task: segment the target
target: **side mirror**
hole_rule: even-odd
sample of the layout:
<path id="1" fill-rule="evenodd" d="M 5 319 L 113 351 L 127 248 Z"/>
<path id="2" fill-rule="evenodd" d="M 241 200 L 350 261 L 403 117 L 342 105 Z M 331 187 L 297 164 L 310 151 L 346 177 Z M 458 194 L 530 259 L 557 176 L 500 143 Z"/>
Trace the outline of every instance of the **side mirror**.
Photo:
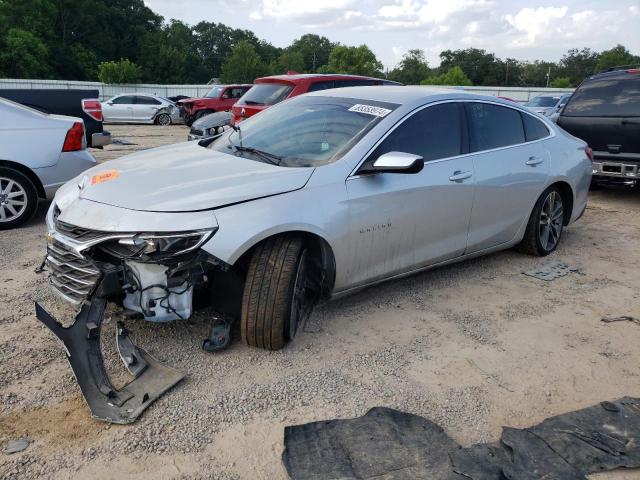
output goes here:
<path id="1" fill-rule="evenodd" d="M 224 94 L 220 97 L 224 100 L 225 100 L 230 98 L 228 94 L 224 93 L 226 94 Z"/>
<path id="2" fill-rule="evenodd" d="M 106 103 L 111 106 L 112 104 L 113 106 L 113 102 L 111 101 L 110 101 L 106 102 Z"/>
<path id="3" fill-rule="evenodd" d="M 422 156 L 401 152 L 389 152 L 382 155 L 373 162 L 373 170 L 377 172 L 398 173 L 411 173 L 411 174 L 420 172 L 424 166 L 424 161 Z"/>

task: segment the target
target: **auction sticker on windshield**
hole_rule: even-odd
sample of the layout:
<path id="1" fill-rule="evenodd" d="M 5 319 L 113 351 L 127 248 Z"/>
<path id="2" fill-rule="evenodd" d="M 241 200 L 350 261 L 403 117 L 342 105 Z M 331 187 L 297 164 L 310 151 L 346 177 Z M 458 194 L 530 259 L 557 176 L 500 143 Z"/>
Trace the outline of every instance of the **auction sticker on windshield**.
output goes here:
<path id="1" fill-rule="evenodd" d="M 354 112 L 363 113 L 380 117 L 384 117 L 389 114 L 392 110 L 380 107 L 370 105 L 360 104 L 356 104 L 347 110 Z"/>

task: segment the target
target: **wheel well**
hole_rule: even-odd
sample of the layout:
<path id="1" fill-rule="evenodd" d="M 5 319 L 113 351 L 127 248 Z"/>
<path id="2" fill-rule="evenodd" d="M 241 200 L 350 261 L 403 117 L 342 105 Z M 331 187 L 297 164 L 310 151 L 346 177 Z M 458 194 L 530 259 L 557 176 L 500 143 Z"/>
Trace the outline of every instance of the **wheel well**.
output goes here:
<path id="1" fill-rule="evenodd" d="M 26 176 L 31 180 L 36 189 L 39 198 L 44 199 L 46 198 L 46 194 L 43 186 L 40 180 L 36 174 L 29 168 L 20 163 L 4 160 L 0 160 L 0 166 L 11 168 L 18 171 Z"/>
<path id="2" fill-rule="evenodd" d="M 315 291 L 319 299 L 325 299 L 329 297 L 333 289 L 335 278 L 335 258 L 331 247 L 323 238 L 318 235 L 309 232 L 301 231 L 288 231 L 265 238 L 253 246 L 240 257 L 233 266 L 243 272 L 247 271 L 249 261 L 256 247 L 266 241 L 275 237 L 283 235 L 293 235 L 302 237 L 309 251 L 312 261 L 310 272 L 311 286 Z"/>
<path id="3" fill-rule="evenodd" d="M 567 182 L 561 181 L 554 184 L 554 186 L 558 187 L 560 191 L 562 197 L 563 205 L 565 206 L 564 211 L 564 217 L 563 222 L 565 226 L 568 225 L 571 219 L 573 210 L 573 191 L 570 185 Z"/>

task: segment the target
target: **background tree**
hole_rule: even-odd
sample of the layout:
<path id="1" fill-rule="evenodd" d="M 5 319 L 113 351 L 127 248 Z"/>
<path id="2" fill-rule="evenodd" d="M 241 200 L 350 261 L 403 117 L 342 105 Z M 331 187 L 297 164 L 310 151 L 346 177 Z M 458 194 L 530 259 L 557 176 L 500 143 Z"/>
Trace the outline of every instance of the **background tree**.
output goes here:
<path id="1" fill-rule="evenodd" d="M 221 79 L 222 83 L 252 83 L 254 79 L 265 74 L 266 67 L 252 44 L 246 40 L 241 40 L 233 49 L 228 61 L 223 65 Z"/>
<path id="2" fill-rule="evenodd" d="M 469 86 L 474 85 L 459 66 L 456 66 L 449 69 L 446 73 L 435 76 L 434 75 L 430 76 L 421 82 L 422 85 L 435 85 L 458 86 Z"/>
<path id="3" fill-rule="evenodd" d="M 600 53 L 595 69 L 597 72 L 606 70 L 611 67 L 630 65 L 636 65 L 640 64 L 640 57 L 633 55 L 622 45 L 618 44 L 617 46 L 609 50 L 606 50 Z"/>
<path id="4" fill-rule="evenodd" d="M 286 49 L 281 53 L 277 63 L 277 71 L 272 73 L 287 73 L 287 71 L 294 71 L 300 73 L 305 72 L 305 66 L 303 54 L 299 51 L 294 50 L 290 48 Z"/>
<path id="5" fill-rule="evenodd" d="M 501 79 L 504 78 L 502 71 L 495 68 L 496 58 L 494 54 L 488 53 L 484 50 L 473 48 L 452 51 L 447 49 L 440 54 L 441 63 L 439 69 L 441 73 L 447 72 L 454 67 L 459 67 L 472 82 L 475 85 L 491 85 L 500 84 Z"/>
<path id="6" fill-rule="evenodd" d="M 140 80 L 140 68 L 134 63 L 127 59 L 121 59 L 117 61 L 102 62 L 98 67 L 98 78 L 101 82 L 111 84 L 118 84 L 135 83 Z"/>
<path id="7" fill-rule="evenodd" d="M 408 85 L 418 85 L 423 80 L 428 77 L 431 73 L 423 50 L 417 49 L 412 49 L 405 54 L 400 62 L 389 74 L 389 79 Z"/>
<path id="8" fill-rule="evenodd" d="M 365 45 L 358 46 L 358 47 L 338 45 L 330 53 L 328 64 L 319 70 L 324 73 L 340 73 L 379 77 L 383 76 L 382 71 L 383 65 L 376 57 L 374 53 Z"/>
<path id="9" fill-rule="evenodd" d="M 338 44 L 332 42 L 326 37 L 313 34 L 306 34 L 292 42 L 290 49 L 301 53 L 304 59 L 304 67 L 303 71 L 309 73 L 313 73 L 317 72 L 319 68 L 325 65 L 329 62 L 329 57 L 333 48 Z"/>
<path id="10" fill-rule="evenodd" d="M 559 77 L 550 82 L 550 86 L 556 88 L 568 88 L 572 86 L 571 81 L 568 77 Z"/>
<path id="11" fill-rule="evenodd" d="M 580 83 L 586 77 L 596 72 L 596 67 L 598 60 L 598 53 L 588 48 L 584 48 L 580 50 L 574 48 L 569 50 L 562 58 L 558 65 L 558 74 L 563 77 L 567 77 L 571 79 L 571 84 L 576 85 Z"/>
<path id="12" fill-rule="evenodd" d="M 37 37 L 29 32 L 18 28 L 13 28 L 8 30 L 3 40 L 2 52 L 0 50 L 0 63 L 4 66 L 3 70 L 7 76 L 15 78 L 41 78 L 46 77 L 50 74 L 49 63 L 49 47 Z"/>

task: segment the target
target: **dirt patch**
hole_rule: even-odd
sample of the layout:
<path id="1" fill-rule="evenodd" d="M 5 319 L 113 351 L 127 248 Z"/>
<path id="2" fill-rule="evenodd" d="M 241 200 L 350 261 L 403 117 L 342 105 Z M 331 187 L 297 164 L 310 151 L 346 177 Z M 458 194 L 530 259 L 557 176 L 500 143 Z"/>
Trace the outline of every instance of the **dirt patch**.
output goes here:
<path id="1" fill-rule="evenodd" d="M 45 278 L 34 273 L 44 254 L 44 206 L 25 229 L 0 232 L 0 449 L 8 439 L 26 435 L 34 442 L 22 453 L 0 456 L 0 478 L 153 478 L 285 479 L 280 460 L 283 426 L 325 419 L 360 416 L 373 406 L 386 406 L 425 416 L 441 424 L 454 439 L 464 445 L 498 439 L 502 425 L 521 427 L 535 424 L 547 417 L 627 395 L 640 397 L 640 326 L 629 322 L 603 324 L 602 316 L 640 315 L 640 190 L 603 190 L 594 192 L 584 218 L 567 229 L 561 247 L 548 259 L 538 259 L 508 251 L 383 284 L 319 308 L 294 343 L 278 353 L 245 348 L 237 339 L 227 351 L 213 355 L 200 348 L 207 331 L 208 312 L 200 312 L 189 322 L 159 325 L 134 321 L 125 322 L 135 341 L 159 359 L 187 373 L 186 381 L 159 400 L 134 425 L 110 427 L 91 419 L 58 342 L 34 317 L 33 300 L 43 301 L 62 320 L 70 320 L 74 312 L 51 296 Z M 135 150 L 186 139 L 185 126 L 109 126 L 107 130 L 138 145 L 113 145 L 94 153 L 102 162 L 121 155 L 121 147 Z M 580 272 L 547 283 L 521 274 L 550 260 L 557 260 L 579 268 Z M 638 480 L 639 472 L 617 472 L 595 477 L 599 480 Z M 105 326 L 105 341 L 112 341 L 117 312 Z M 112 349 L 105 353 L 110 366 L 123 368 Z"/>

